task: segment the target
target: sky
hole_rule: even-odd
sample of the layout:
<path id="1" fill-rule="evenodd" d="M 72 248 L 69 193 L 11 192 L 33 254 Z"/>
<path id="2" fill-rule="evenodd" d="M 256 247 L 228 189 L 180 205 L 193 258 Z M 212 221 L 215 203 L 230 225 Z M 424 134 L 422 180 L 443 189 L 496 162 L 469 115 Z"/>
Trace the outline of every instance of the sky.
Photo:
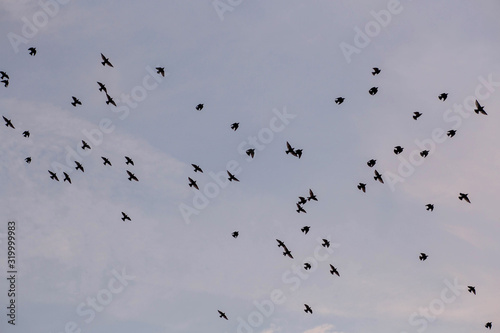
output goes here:
<path id="1" fill-rule="evenodd" d="M 5 0 L 0 3 L 0 70 L 8 74 L 9 87 L 0 86 L 0 114 L 11 120 L 16 129 L 0 125 L 0 274 L 8 278 L 8 222 L 15 221 L 15 297 L 9 296 L 10 280 L 0 279 L 1 332 L 80 333 L 138 332 L 311 333 L 433 333 L 484 332 L 486 322 L 493 322 L 492 332 L 500 326 L 500 229 L 498 197 L 499 171 L 500 82 L 499 1 L 407 0 L 314 1 L 280 0 L 135 1 Z M 307 197 L 311 188 L 318 198 L 303 205 L 307 213 L 296 213 L 299 196 Z M 108 105 L 96 82 L 103 82 L 117 106 Z M 300 159 L 286 153 L 286 143 L 304 151 Z M 7 314 L 12 298 L 16 306 L 14 326 Z M 284 242 L 294 259 L 283 255 L 276 238 Z M 488 115 L 474 113 L 476 99 Z M 385 184 L 374 181 L 374 169 L 381 173 Z M 228 182 L 226 172 L 231 171 L 240 182 Z M 189 177 L 198 182 L 199 190 L 189 187 Z M 458 199 L 459 193 L 467 193 L 471 203 Z M 139 181 L 128 181 L 127 170 L 135 174 Z M 114 65 L 102 66 L 101 53 Z M 91 150 L 81 150 L 82 139 L 91 145 Z M 55 171 L 60 181 L 52 180 L 47 170 Z M 356 188 L 358 183 L 366 183 L 366 194 Z M 340 276 L 330 274 L 330 264 L 338 269 Z M 398 145 L 405 149 L 397 156 L 392 150 Z M 80 161 L 85 171 L 76 170 L 74 161 Z M 195 173 L 191 164 L 198 164 L 204 171 Z M 83 105 L 70 105 L 74 95 Z M 135 165 L 125 164 L 125 155 L 133 159 Z M 330 248 L 322 247 L 322 238 L 330 241 Z M 29 47 L 36 47 L 36 56 L 29 56 Z M 467 291 L 467 285 L 476 287 L 476 295 Z M 373 168 L 366 166 L 369 159 L 377 160 Z M 165 67 L 164 78 L 154 68 Z M 441 93 L 449 93 L 445 101 L 437 99 Z M 421 252 L 429 255 L 425 261 L 418 260 Z M 379 87 L 375 96 L 367 92 L 373 87 Z M 255 148 L 254 159 L 244 152 Z M 346 99 L 341 105 L 334 103 L 339 96 Z M 434 204 L 434 211 L 426 211 L 426 204 Z M 120 220 L 124 211 L 132 221 Z M 416 121 L 412 117 L 416 111 L 423 113 Z M 225 313 L 228 320 L 219 317 L 218 309 Z M 425 160 L 418 153 L 430 150 Z M 303 312 L 307 303 L 314 313 Z M 73 182 L 63 181 L 65 171 Z M 373 66 L 382 70 L 372 76 Z M 451 139 L 445 133 L 457 130 Z M 106 156 L 112 165 L 102 165 Z M 307 235 L 300 229 L 310 225 Z"/>

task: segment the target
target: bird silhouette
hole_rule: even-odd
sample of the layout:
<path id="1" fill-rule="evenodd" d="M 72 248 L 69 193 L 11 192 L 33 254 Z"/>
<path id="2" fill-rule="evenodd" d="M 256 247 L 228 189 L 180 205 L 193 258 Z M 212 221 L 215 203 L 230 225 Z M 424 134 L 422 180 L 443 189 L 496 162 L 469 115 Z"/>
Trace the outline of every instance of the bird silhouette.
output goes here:
<path id="1" fill-rule="evenodd" d="M 126 165 L 131 164 L 133 167 L 134 163 L 133 160 L 129 157 L 127 156 L 125 156 L 126 161 Z"/>
<path id="2" fill-rule="evenodd" d="M 372 159 L 368 161 L 367 164 L 369 167 L 373 167 L 376 163 L 376 160 Z"/>
<path id="3" fill-rule="evenodd" d="M 375 67 L 373 69 L 372 75 L 376 75 L 380 73 L 381 71 L 379 68 Z"/>
<path id="4" fill-rule="evenodd" d="M 309 232 L 310 228 L 310 226 L 303 226 L 305 227 L 301 228 L 301 231 L 305 234 L 307 234 Z"/>
<path id="5" fill-rule="evenodd" d="M 133 180 L 138 181 L 138 178 L 132 173 L 128 170 L 126 170 L 127 173 L 129 177 L 128 180 L 131 181 Z"/>
<path id="6" fill-rule="evenodd" d="M 106 103 L 107 105 L 111 104 L 115 106 L 115 107 L 117 106 L 114 100 L 110 95 L 106 93 L 106 97 L 107 99 Z"/>
<path id="7" fill-rule="evenodd" d="M 121 212 L 122 216 L 122 221 L 128 220 L 131 221 L 130 217 L 125 213 L 123 212 Z"/>
<path id="8" fill-rule="evenodd" d="M 491 330 L 492 326 L 492 322 L 487 322 L 485 325 L 485 327 Z"/>
<path id="9" fill-rule="evenodd" d="M 35 56 L 37 51 L 36 52 L 36 48 L 35 47 L 31 47 L 27 49 L 31 52 L 28 53 L 32 56 Z"/>
<path id="10" fill-rule="evenodd" d="M 106 165 L 112 166 L 112 165 L 109 160 L 108 158 L 104 157 L 101 156 L 101 157 L 103 160 L 103 164 Z"/>
<path id="11" fill-rule="evenodd" d="M 71 180 L 69 176 L 66 172 L 63 172 L 64 177 L 63 182 L 66 181 L 68 181 L 71 185 Z"/>
<path id="12" fill-rule="evenodd" d="M 483 115 L 487 115 L 487 114 L 484 109 L 484 107 L 480 105 L 480 104 L 477 99 L 475 102 L 476 109 L 474 110 L 477 114 L 482 113 Z"/>
<path id="13" fill-rule="evenodd" d="M 441 93 L 438 97 L 439 100 L 445 101 L 447 99 L 448 93 Z"/>
<path id="14" fill-rule="evenodd" d="M 53 172 L 49 170 L 48 171 L 50 175 L 50 178 L 54 180 L 59 181 L 58 177 L 57 177 L 56 173 Z"/>
<path id="15" fill-rule="evenodd" d="M 425 261 L 428 257 L 428 255 L 424 253 L 420 253 L 419 259 L 422 261 Z"/>
<path id="16" fill-rule="evenodd" d="M 428 156 L 429 151 L 428 150 L 424 150 L 420 152 L 420 156 L 424 158 Z"/>
<path id="17" fill-rule="evenodd" d="M 30 136 L 30 132 L 29 131 L 25 131 L 21 134 L 25 137 L 28 138 Z"/>
<path id="18" fill-rule="evenodd" d="M 239 126 L 239 123 L 234 123 L 231 125 L 231 130 L 232 128 L 235 132 L 238 128 Z"/>
<path id="19" fill-rule="evenodd" d="M 246 149 L 246 154 L 252 158 L 254 158 L 255 153 L 255 149 L 248 149 L 247 151 Z"/>
<path id="20" fill-rule="evenodd" d="M 404 148 L 400 146 L 396 146 L 393 151 L 395 151 L 393 152 L 397 155 L 403 152 Z"/>
<path id="21" fill-rule="evenodd" d="M 196 110 L 201 111 L 203 109 L 204 105 L 205 104 L 199 104 L 196 106 Z"/>
<path id="22" fill-rule="evenodd" d="M 8 87 L 9 83 L 9 81 L 7 80 L 1 80 L 0 82 L 4 84 L 4 87 Z"/>
<path id="23" fill-rule="evenodd" d="M 469 197 L 468 199 L 468 195 L 469 194 L 459 193 L 459 199 L 461 200 L 465 200 L 466 202 L 471 203 Z"/>
<path id="24" fill-rule="evenodd" d="M 300 159 L 302 155 L 303 149 L 297 149 L 295 150 L 295 154 L 294 156 L 298 157 Z"/>
<path id="25" fill-rule="evenodd" d="M 340 276 L 339 272 L 338 271 L 334 266 L 330 264 L 330 272 L 332 275 L 336 274 L 334 275 Z"/>
<path id="26" fill-rule="evenodd" d="M 165 74 L 164 67 L 156 67 L 157 73 L 158 74 L 162 75 L 164 78 Z"/>
<path id="27" fill-rule="evenodd" d="M 377 179 L 380 183 L 384 184 L 384 182 L 382 178 L 382 175 L 376 170 L 375 169 L 375 174 L 374 178 L 377 182 Z"/>
<path id="28" fill-rule="evenodd" d="M 339 97 L 335 99 L 335 103 L 339 105 L 343 103 L 345 99 L 346 98 L 340 97 Z"/>
<path id="29" fill-rule="evenodd" d="M 238 231 L 234 231 L 232 234 L 232 237 L 237 238 L 239 234 L 239 232 Z"/>
<path id="30" fill-rule="evenodd" d="M 301 205 L 305 204 L 306 202 L 307 204 L 307 201 L 305 197 L 299 196 L 299 200 L 298 204 Z"/>
<path id="31" fill-rule="evenodd" d="M 456 132 L 456 130 L 450 130 L 447 132 L 447 136 L 451 138 L 454 136 L 455 136 Z"/>
<path id="32" fill-rule="evenodd" d="M 359 183 L 357 186 L 358 189 L 363 191 L 365 194 L 366 190 L 366 184 L 364 183 Z"/>
<path id="33" fill-rule="evenodd" d="M 113 66 L 110 62 L 108 58 L 106 58 L 101 52 L 101 57 L 103 61 L 100 63 L 104 66 L 108 65 L 109 67 L 113 67 Z"/>
<path id="34" fill-rule="evenodd" d="M 189 177 L 188 176 L 189 184 L 188 183 L 189 187 L 193 187 L 198 190 L 199 190 L 199 188 L 196 182 L 196 181 Z"/>
<path id="35" fill-rule="evenodd" d="M 281 247 L 286 248 L 286 245 L 281 240 L 277 239 L 276 240 L 278 243 L 278 247 Z"/>
<path id="36" fill-rule="evenodd" d="M 304 269 L 307 270 L 311 269 L 312 265 L 311 267 L 311 264 L 307 263 L 304 263 Z"/>
<path id="37" fill-rule="evenodd" d="M 309 191 L 309 195 L 307 199 L 309 201 L 311 200 L 318 201 L 317 197 L 316 196 L 310 188 Z"/>
<path id="38" fill-rule="evenodd" d="M 378 87 L 373 87 L 369 90 L 369 94 L 371 95 L 375 95 L 378 91 Z"/>
<path id="39" fill-rule="evenodd" d="M 232 174 L 228 171 L 227 172 L 228 176 L 229 176 L 228 180 L 230 181 L 234 181 L 232 180 L 239 182 L 239 180 Z"/>
<path id="40" fill-rule="evenodd" d="M 30 164 L 32 159 L 30 158 L 32 157 L 27 157 L 26 159 L 25 157 L 25 162 L 29 164 Z"/>
<path id="41" fill-rule="evenodd" d="M 80 171 L 84 172 L 84 169 L 81 163 L 77 161 L 75 161 L 76 166 L 75 169 L 78 170 L 82 170 Z"/>
<path id="42" fill-rule="evenodd" d="M 298 213 L 303 212 L 303 213 L 307 213 L 299 203 L 296 204 L 297 208 L 296 212 Z"/>
<path id="43" fill-rule="evenodd" d="M 10 127 L 13 129 L 15 129 L 15 128 L 10 119 L 8 119 L 4 116 L 2 116 L 5 122 L 5 126 Z"/>
<path id="44" fill-rule="evenodd" d="M 103 83 L 99 82 L 96 83 L 99 85 L 99 91 L 104 91 L 107 95 L 107 89 Z"/>
<path id="45" fill-rule="evenodd" d="M 312 314 L 313 312 L 311 308 L 308 304 L 304 304 L 305 308 L 304 310 L 307 314 L 308 313 Z"/>
<path id="46" fill-rule="evenodd" d="M 284 256 L 288 256 L 289 258 L 293 259 L 293 257 L 290 250 L 287 250 L 289 249 L 285 247 L 284 250 L 283 254 Z"/>
<path id="47" fill-rule="evenodd" d="M 203 173 L 203 171 L 199 166 L 195 164 L 190 164 L 193 166 L 194 170 L 194 172 L 198 172 Z"/>
<path id="48" fill-rule="evenodd" d="M 228 319 L 225 313 L 219 310 L 218 309 L 219 317 L 220 318 L 222 318 L 228 320 Z"/>
<path id="49" fill-rule="evenodd" d="M 322 244 L 323 247 L 329 248 L 330 246 L 330 242 L 326 239 L 322 239 L 323 243 Z"/>
<path id="50" fill-rule="evenodd" d="M 418 112 L 414 112 L 413 119 L 416 120 L 421 116 L 422 116 L 422 113 Z"/>
<path id="51" fill-rule="evenodd" d="M 294 156 L 296 156 L 295 149 L 288 143 L 290 142 L 286 142 L 287 147 L 286 154 L 290 154 L 289 153 Z"/>
<path id="52" fill-rule="evenodd" d="M 434 205 L 432 204 L 426 204 L 426 209 L 427 211 L 431 211 L 432 212 L 434 208 Z"/>
<path id="53" fill-rule="evenodd" d="M 10 79 L 7 73 L 3 71 L 0 71 L 0 75 L 1 75 L 0 79 L 4 79 L 6 78 L 7 80 Z"/>
<path id="54" fill-rule="evenodd" d="M 468 290 L 469 292 L 474 294 L 475 295 L 476 295 L 476 291 L 474 286 L 468 286 Z"/>
<path id="55" fill-rule="evenodd" d="M 87 149 L 91 149 L 91 148 L 83 139 L 82 142 L 82 147 L 81 147 L 84 151 L 87 147 Z"/>
<path id="56" fill-rule="evenodd" d="M 82 105 L 81 101 L 75 97 L 73 96 L 72 95 L 73 102 L 71 102 L 71 106 L 72 104 L 75 108 L 76 106 L 77 105 Z"/>

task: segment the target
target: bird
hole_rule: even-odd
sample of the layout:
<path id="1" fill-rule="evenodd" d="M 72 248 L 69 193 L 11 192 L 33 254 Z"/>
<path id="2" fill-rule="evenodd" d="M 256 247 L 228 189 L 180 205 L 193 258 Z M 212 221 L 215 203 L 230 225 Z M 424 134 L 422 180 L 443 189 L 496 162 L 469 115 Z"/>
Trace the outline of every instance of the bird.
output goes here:
<path id="1" fill-rule="evenodd" d="M 205 104 L 199 104 L 196 106 L 196 109 L 197 111 L 201 111 L 203 109 L 204 105 Z"/>
<path id="2" fill-rule="evenodd" d="M 434 208 L 434 205 L 432 204 L 426 204 L 426 209 L 427 211 L 431 211 L 432 212 Z"/>
<path id="3" fill-rule="evenodd" d="M 219 316 L 220 318 L 224 318 L 224 319 L 228 320 L 228 319 L 225 313 L 219 310 L 218 309 Z"/>
<path id="4" fill-rule="evenodd" d="M 299 200 L 298 204 L 302 205 L 308 202 L 307 201 L 305 198 L 305 197 L 299 196 Z"/>
<path id="5" fill-rule="evenodd" d="M 117 106 L 115 102 L 112 97 L 108 94 L 106 93 L 107 100 L 106 103 L 107 105 L 111 104 L 115 106 L 115 107 Z"/>
<path id="6" fill-rule="evenodd" d="M 239 180 L 232 174 L 228 171 L 227 172 L 228 176 L 229 176 L 228 180 L 230 181 L 234 181 L 232 180 L 239 182 Z"/>
<path id="7" fill-rule="evenodd" d="M 26 159 L 25 157 L 25 162 L 29 164 L 30 164 L 32 159 L 30 158 L 32 157 L 27 157 Z"/>
<path id="8" fill-rule="evenodd" d="M 125 213 L 123 212 L 121 212 L 122 216 L 122 221 L 128 220 L 131 221 L 130 217 Z"/>
<path id="9" fill-rule="evenodd" d="M 428 255 L 424 253 L 420 253 L 419 259 L 422 261 L 425 261 L 428 257 Z"/>
<path id="10" fill-rule="evenodd" d="M 468 194 L 460 193 L 459 198 L 460 200 L 464 200 L 469 203 L 471 203 L 469 197 L 468 199 Z"/>
<path id="11" fill-rule="evenodd" d="M 403 152 L 404 148 L 400 146 L 396 146 L 393 151 L 395 151 L 393 152 L 397 155 Z"/>
<path id="12" fill-rule="evenodd" d="M 335 275 L 340 276 L 339 272 L 338 271 L 334 266 L 330 264 L 330 272 L 332 275 L 337 274 Z"/>
<path id="13" fill-rule="evenodd" d="M 311 200 L 318 201 L 316 196 L 310 188 L 309 190 L 309 197 L 306 199 L 309 201 Z"/>
<path id="14" fill-rule="evenodd" d="M 32 56 L 35 56 L 37 51 L 36 52 L 36 48 L 35 47 L 31 47 L 27 49 L 31 52 L 28 53 Z"/>
<path id="15" fill-rule="evenodd" d="M 420 152 L 420 156 L 424 158 L 428 156 L 429 151 L 428 150 L 424 150 Z"/>
<path id="16" fill-rule="evenodd" d="M 82 142 L 82 147 L 81 147 L 84 151 L 87 147 L 87 149 L 91 149 L 91 148 L 83 139 Z"/>
<path id="17" fill-rule="evenodd" d="M 384 182 L 382 178 L 382 175 L 376 170 L 375 169 L 375 174 L 374 178 L 377 182 L 377 179 L 380 183 L 384 184 Z"/>
<path id="18" fill-rule="evenodd" d="M 366 184 L 364 183 L 359 183 L 357 187 L 358 189 L 363 191 L 365 194 L 366 190 Z"/>
<path id="19" fill-rule="evenodd" d="M 15 129 L 15 128 L 12 123 L 10 119 L 7 119 L 4 115 L 3 118 L 5 122 L 5 126 L 10 127 L 13 129 Z"/>
<path id="20" fill-rule="evenodd" d="M 297 213 L 304 212 L 302 213 L 307 213 L 299 203 L 296 204 L 297 208 Z"/>
<path id="21" fill-rule="evenodd" d="M 66 172 L 63 172 L 64 176 L 63 182 L 66 181 L 68 181 L 71 185 L 71 180 L 69 176 Z"/>
<path id="22" fill-rule="evenodd" d="M 100 156 L 102 157 L 100 158 L 102 158 L 104 162 L 103 163 L 104 165 L 108 164 L 109 166 L 113 166 L 112 165 L 109 160 L 108 158 Z"/>
<path id="23" fill-rule="evenodd" d="M 304 263 L 304 269 L 307 270 L 311 269 L 311 264 L 307 263 Z"/>
<path id="24" fill-rule="evenodd" d="M 289 153 L 293 155 L 293 156 L 297 156 L 296 155 L 294 148 L 288 143 L 290 142 L 286 142 L 287 147 L 286 154 L 290 154 Z"/>
<path id="25" fill-rule="evenodd" d="M 203 171 L 199 166 L 195 164 L 190 164 L 193 166 L 194 170 L 194 172 L 198 172 L 203 173 Z"/>
<path id="26" fill-rule="evenodd" d="M 372 75 L 376 75 L 380 73 L 381 71 L 379 68 L 375 67 L 373 69 Z"/>
<path id="27" fill-rule="evenodd" d="M 301 228 L 301 231 L 305 234 L 307 234 L 309 232 L 310 228 L 310 226 L 303 226 L 305 227 Z"/>
<path id="28" fill-rule="evenodd" d="M 132 173 L 128 170 L 126 170 L 127 173 L 129 177 L 128 180 L 131 181 L 133 180 L 138 181 L 138 178 Z"/>
<path id="29" fill-rule="evenodd" d="M 237 238 L 239 234 L 239 232 L 238 231 L 234 231 L 232 234 L 232 237 Z"/>
<path id="30" fill-rule="evenodd" d="M 307 314 L 308 313 L 312 314 L 313 312 L 311 308 L 308 304 L 304 304 L 305 308 L 304 310 Z"/>
<path id="31" fill-rule="evenodd" d="M 77 106 L 75 105 L 82 105 L 81 101 L 75 97 L 73 96 L 72 95 L 73 102 L 70 103 L 75 107 Z"/>
<path id="32" fill-rule="evenodd" d="M 286 248 L 285 243 L 278 239 L 275 240 L 278 242 L 278 247 L 281 247 Z"/>
<path id="33" fill-rule="evenodd" d="M 107 95 L 107 89 L 103 83 L 99 82 L 96 83 L 99 85 L 99 91 L 104 91 Z"/>
<path id="34" fill-rule="evenodd" d="M 296 155 L 299 159 L 301 158 L 303 149 L 296 149 L 295 152 L 295 157 Z"/>
<path id="35" fill-rule="evenodd" d="M 133 161 L 130 157 L 126 156 L 125 157 L 126 161 L 126 165 L 130 164 L 133 165 L 134 165 L 134 162 Z"/>
<path id="36" fill-rule="evenodd" d="M 84 169 L 81 163 L 77 161 L 75 161 L 76 166 L 75 169 L 78 170 L 82 170 L 80 171 L 84 172 Z"/>
<path id="37" fill-rule="evenodd" d="M 110 63 L 108 58 L 106 58 L 101 52 L 101 57 L 103 61 L 100 63 L 104 66 L 108 65 L 108 66 L 112 67 L 114 66 Z"/>
<path id="38" fill-rule="evenodd" d="M 468 290 L 469 292 L 474 294 L 475 295 L 476 295 L 476 291 L 474 286 L 468 286 Z"/>
<path id="39" fill-rule="evenodd" d="M 231 130 L 232 128 L 235 132 L 238 128 L 239 126 L 239 123 L 234 123 L 231 125 Z"/>
<path id="40" fill-rule="evenodd" d="M 376 160 L 372 159 L 368 161 L 367 164 L 369 167 L 373 167 L 376 163 Z"/>
<path id="41" fill-rule="evenodd" d="M 421 116 L 422 116 L 422 113 L 418 112 L 414 112 L 413 119 L 416 120 Z"/>
<path id="42" fill-rule="evenodd" d="M 4 87 L 8 87 L 9 83 L 9 81 L 7 80 L 1 80 L 0 82 L 4 84 Z"/>
<path id="43" fill-rule="evenodd" d="M 485 327 L 491 330 L 492 326 L 492 322 L 487 322 L 485 325 Z"/>
<path id="44" fill-rule="evenodd" d="M 484 109 L 484 107 L 480 105 L 480 104 L 477 99 L 475 102 L 476 108 L 474 111 L 478 114 L 481 113 L 484 115 L 488 115 L 487 114 Z"/>
<path id="45" fill-rule="evenodd" d="M 343 103 L 345 99 L 346 98 L 340 97 L 339 97 L 335 99 L 335 103 L 339 105 Z"/>
<path id="46" fill-rule="evenodd" d="M 158 74 L 162 75 L 163 77 L 165 76 L 164 67 L 156 67 L 157 73 Z"/>
<path id="47" fill-rule="evenodd" d="M 254 158 L 255 153 L 255 149 L 248 149 L 247 151 L 246 149 L 246 154 L 252 158 Z"/>
<path id="48" fill-rule="evenodd" d="M 445 101 L 447 99 L 448 93 L 441 93 L 438 97 L 439 100 Z"/>
<path id="49" fill-rule="evenodd" d="M 447 136 L 451 138 L 454 136 L 455 136 L 456 132 L 456 130 L 450 130 L 447 132 Z"/>
<path id="50" fill-rule="evenodd" d="M 189 177 L 188 176 L 189 184 L 188 183 L 189 187 L 193 187 L 198 190 L 199 190 L 199 188 L 196 182 L 196 181 Z"/>
<path id="51" fill-rule="evenodd" d="M 3 71 L 0 71 L 0 75 L 1 75 L 0 79 L 2 79 L 6 78 L 7 80 L 10 79 L 7 73 Z"/>
<path id="52" fill-rule="evenodd" d="M 49 170 L 48 171 L 50 175 L 50 178 L 54 180 L 59 181 L 58 177 L 57 177 L 56 173 L 53 172 Z"/>
<path id="53" fill-rule="evenodd" d="M 322 244 L 323 247 L 329 248 L 330 246 L 330 242 L 326 239 L 322 239 L 323 243 Z"/>
<path id="54" fill-rule="evenodd" d="M 30 132 L 29 131 L 25 131 L 21 134 L 25 137 L 29 137 L 30 136 Z"/>
<path id="55" fill-rule="evenodd" d="M 289 249 L 285 247 L 284 250 L 283 254 L 284 256 L 288 256 L 289 258 L 293 259 L 293 257 L 290 250 L 287 250 Z"/>
<path id="56" fill-rule="evenodd" d="M 369 94 L 371 95 L 375 95 L 378 91 L 378 87 L 373 87 L 369 90 Z"/>

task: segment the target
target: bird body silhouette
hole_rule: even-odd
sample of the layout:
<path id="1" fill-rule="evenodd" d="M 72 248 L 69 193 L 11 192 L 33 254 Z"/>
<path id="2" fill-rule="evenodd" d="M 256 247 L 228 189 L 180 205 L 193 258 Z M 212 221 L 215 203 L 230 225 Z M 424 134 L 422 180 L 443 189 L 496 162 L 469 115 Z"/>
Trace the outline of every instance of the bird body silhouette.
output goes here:
<path id="1" fill-rule="evenodd" d="M 474 111 L 478 114 L 480 113 L 484 115 L 488 115 L 487 114 L 484 109 L 484 107 L 480 105 L 480 104 L 477 99 L 475 102 L 476 109 Z"/>
<path id="2" fill-rule="evenodd" d="M 27 49 L 31 52 L 28 53 L 32 56 L 35 56 L 37 51 L 36 52 L 36 48 L 35 47 L 31 47 Z"/>
<path id="3" fill-rule="evenodd" d="M 198 172 L 203 173 L 203 171 L 199 166 L 195 164 L 190 164 L 193 166 L 194 170 L 194 172 Z"/>
<path id="4" fill-rule="evenodd" d="M 461 200 L 465 200 L 466 202 L 471 203 L 469 197 L 468 199 L 468 195 L 469 194 L 459 193 L 459 199 Z"/>
<path id="5" fill-rule="evenodd" d="M 229 176 L 228 180 L 231 181 L 235 181 L 239 182 L 239 181 L 233 174 L 228 171 L 227 172 L 228 176 Z"/>
<path id="6" fill-rule="evenodd" d="M 108 58 L 106 58 L 101 52 L 101 57 L 103 61 L 100 63 L 104 66 L 109 65 L 107 66 L 112 67 L 114 66 L 110 63 Z"/>
<path id="7" fill-rule="evenodd" d="M 304 304 L 305 308 L 304 310 L 307 314 L 308 313 L 312 314 L 313 312 L 311 308 L 308 304 Z"/>
<path id="8" fill-rule="evenodd" d="M 248 149 L 247 151 L 246 149 L 246 154 L 252 158 L 254 158 L 255 153 L 255 149 Z"/>
<path id="9" fill-rule="evenodd" d="M 219 317 L 227 320 L 228 320 L 228 319 L 225 313 L 219 310 L 218 309 Z"/>
<path id="10" fill-rule="evenodd" d="M 372 75 L 374 75 L 374 76 L 380 73 L 381 71 L 379 68 L 375 67 L 373 69 Z"/>
<path id="11" fill-rule="evenodd" d="M 189 187 L 193 187 L 198 190 L 199 190 L 199 188 L 196 182 L 196 181 L 189 177 L 188 176 L 189 184 L 188 183 Z"/>
<path id="12" fill-rule="evenodd" d="M 133 173 L 128 170 L 126 170 L 127 173 L 129 177 L 128 180 L 131 181 L 133 180 L 138 181 L 138 179 Z"/>
<path id="13" fill-rule="evenodd" d="M 335 103 L 339 105 L 343 103 L 345 99 L 346 98 L 340 97 L 339 97 L 335 99 Z"/>
<path id="14" fill-rule="evenodd" d="M 72 104 L 75 108 L 76 106 L 77 105 L 82 105 L 81 101 L 77 98 L 74 96 L 72 96 L 73 102 L 71 102 L 71 106 Z"/>
<path id="15" fill-rule="evenodd" d="M 48 171 L 50 175 L 50 178 L 54 180 L 59 181 L 58 177 L 57 177 L 56 173 L 53 172 L 49 170 Z"/>
<path id="16" fill-rule="evenodd" d="M 131 221 L 130 217 L 125 213 L 123 212 L 121 212 L 122 216 L 122 221 L 128 220 Z"/>

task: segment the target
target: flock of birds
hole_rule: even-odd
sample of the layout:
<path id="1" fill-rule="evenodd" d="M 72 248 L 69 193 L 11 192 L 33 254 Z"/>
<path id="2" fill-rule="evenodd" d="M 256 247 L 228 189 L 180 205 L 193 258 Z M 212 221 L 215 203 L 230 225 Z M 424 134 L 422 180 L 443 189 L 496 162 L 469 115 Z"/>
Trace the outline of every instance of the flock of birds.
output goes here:
<path id="1" fill-rule="evenodd" d="M 303 206 L 310 201 L 318 201 L 317 197 L 310 188 L 308 196 L 298 196 L 299 200 L 296 204 L 296 213 L 307 213 Z M 289 142 L 286 142 L 286 148 L 285 153 L 300 159 L 303 153 L 303 149 L 299 149 L 293 148 Z M 108 93 L 106 86 L 101 82 L 97 82 L 100 92 L 104 92 L 106 96 L 106 104 L 116 105 L 115 101 Z M 283 255 L 293 259 L 292 253 L 282 240 L 276 239 L 278 247 L 283 249 Z M 8 87 L 10 77 L 6 72 L 0 71 L 0 78 L 5 87 Z M 476 99 L 475 104 L 477 114 L 487 115 L 483 107 Z M 188 186 L 199 191 L 197 181 L 188 176 Z M 383 175 L 374 169 L 374 180 L 384 184 Z M 72 96 L 71 106 L 76 107 L 83 104 L 79 98 Z M 110 60 L 101 53 L 102 65 L 112 67 Z M 139 181 L 135 174 L 126 169 L 129 181 Z M 459 199 L 471 204 L 467 193 L 459 193 Z M 6 126 L 15 130 L 12 120 L 3 116 Z M 330 274 L 340 276 L 338 269 L 330 263 Z M 48 170 L 50 178 L 56 181 L 60 181 L 55 171 Z M 231 172 L 227 170 L 228 180 L 238 182 L 240 181 Z M 81 162 L 75 160 L 75 169 L 84 172 L 84 168 Z M 104 166 L 112 166 L 111 161 L 107 157 L 101 156 Z M 367 183 L 358 183 L 357 188 L 365 193 L 367 188 Z M 191 164 L 195 173 L 203 173 L 202 168 L 196 164 Z M 81 150 L 91 149 L 91 147 L 86 141 L 82 140 Z M 133 221 L 125 212 L 121 212 L 122 216 L 121 221 Z M 313 311 L 308 304 L 304 304 L 304 312 L 312 315 Z M 63 172 L 64 177 L 63 182 L 73 183 L 67 172 Z M 371 158 L 367 163 L 368 167 L 373 168 L 376 164 L 377 160 Z M 375 95 L 378 91 L 378 87 L 371 87 L 368 92 L 371 96 Z M 404 148 L 400 146 L 396 146 L 393 151 L 397 155 L 403 152 Z M 129 157 L 125 155 L 125 164 L 134 166 L 133 160 Z M 255 156 L 255 149 L 251 149 L 246 150 L 246 154 L 252 158 Z M 156 67 L 157 74 L 165 76 L 164 67 Z M 444 101 L 448 98 L 448 93 L 442 93 L 438 97 L 439 100 Z M 225 312 L 217 310 L 220 318 L 229 320 Z M 28 48 L 30 56 L 35 56 L 37 52 L 35 47 Z M 335 103 L 339 105 L 345 101 L 345 97 L 339 97 L 335 99 Z M 322 239 L 323 243 L 321 245 L 326 248 L 330 247 L 330 241 L 326 239 Z M 419 259 L 424 262 L 429 256 L 425 253 L 420 253 Z M 381 69 L 374 67 L 371 75 L 377 75 L 381 73 Z M 451 129 L 447 132 L 447 136 L 452 137 L 456 134 L 456 130 Z M 429 150 L 424 150 L 419 153 L 424 159 L 429 154 Z M 419 112 L 414 112 L 412 118 L 416 120 L 423 115 Z M 426 204 L 426 210 L 430 211 L 434 211 L 434 204 Z M 305 262 L 303 265 L 305 271 L 311 269 L 311 263 Z M 308 233 L 311 227 L 305 226 L 300 229 L 304 234 Z M 474 286 L 467 286 L 470 293 L 476 294 L 476 290 Z M 230 128 L 235 131 L 239 128 L 239 123 L 233 123 Z M 198 104 L 195 108 L 198 112 L 203 110 L 204 104 Z M 26 130 L 21 134 L 25 137 L 30 137 L 30 132 Z M 486 322 L 485 327 L 491 330 L 492 326 L 492 322 Z M 231 235 L 236 239 L 239 235 L 239 231 L 234 231 Z M 28 165 L 33 160 L 28 156 L 25 160 Z"/>

